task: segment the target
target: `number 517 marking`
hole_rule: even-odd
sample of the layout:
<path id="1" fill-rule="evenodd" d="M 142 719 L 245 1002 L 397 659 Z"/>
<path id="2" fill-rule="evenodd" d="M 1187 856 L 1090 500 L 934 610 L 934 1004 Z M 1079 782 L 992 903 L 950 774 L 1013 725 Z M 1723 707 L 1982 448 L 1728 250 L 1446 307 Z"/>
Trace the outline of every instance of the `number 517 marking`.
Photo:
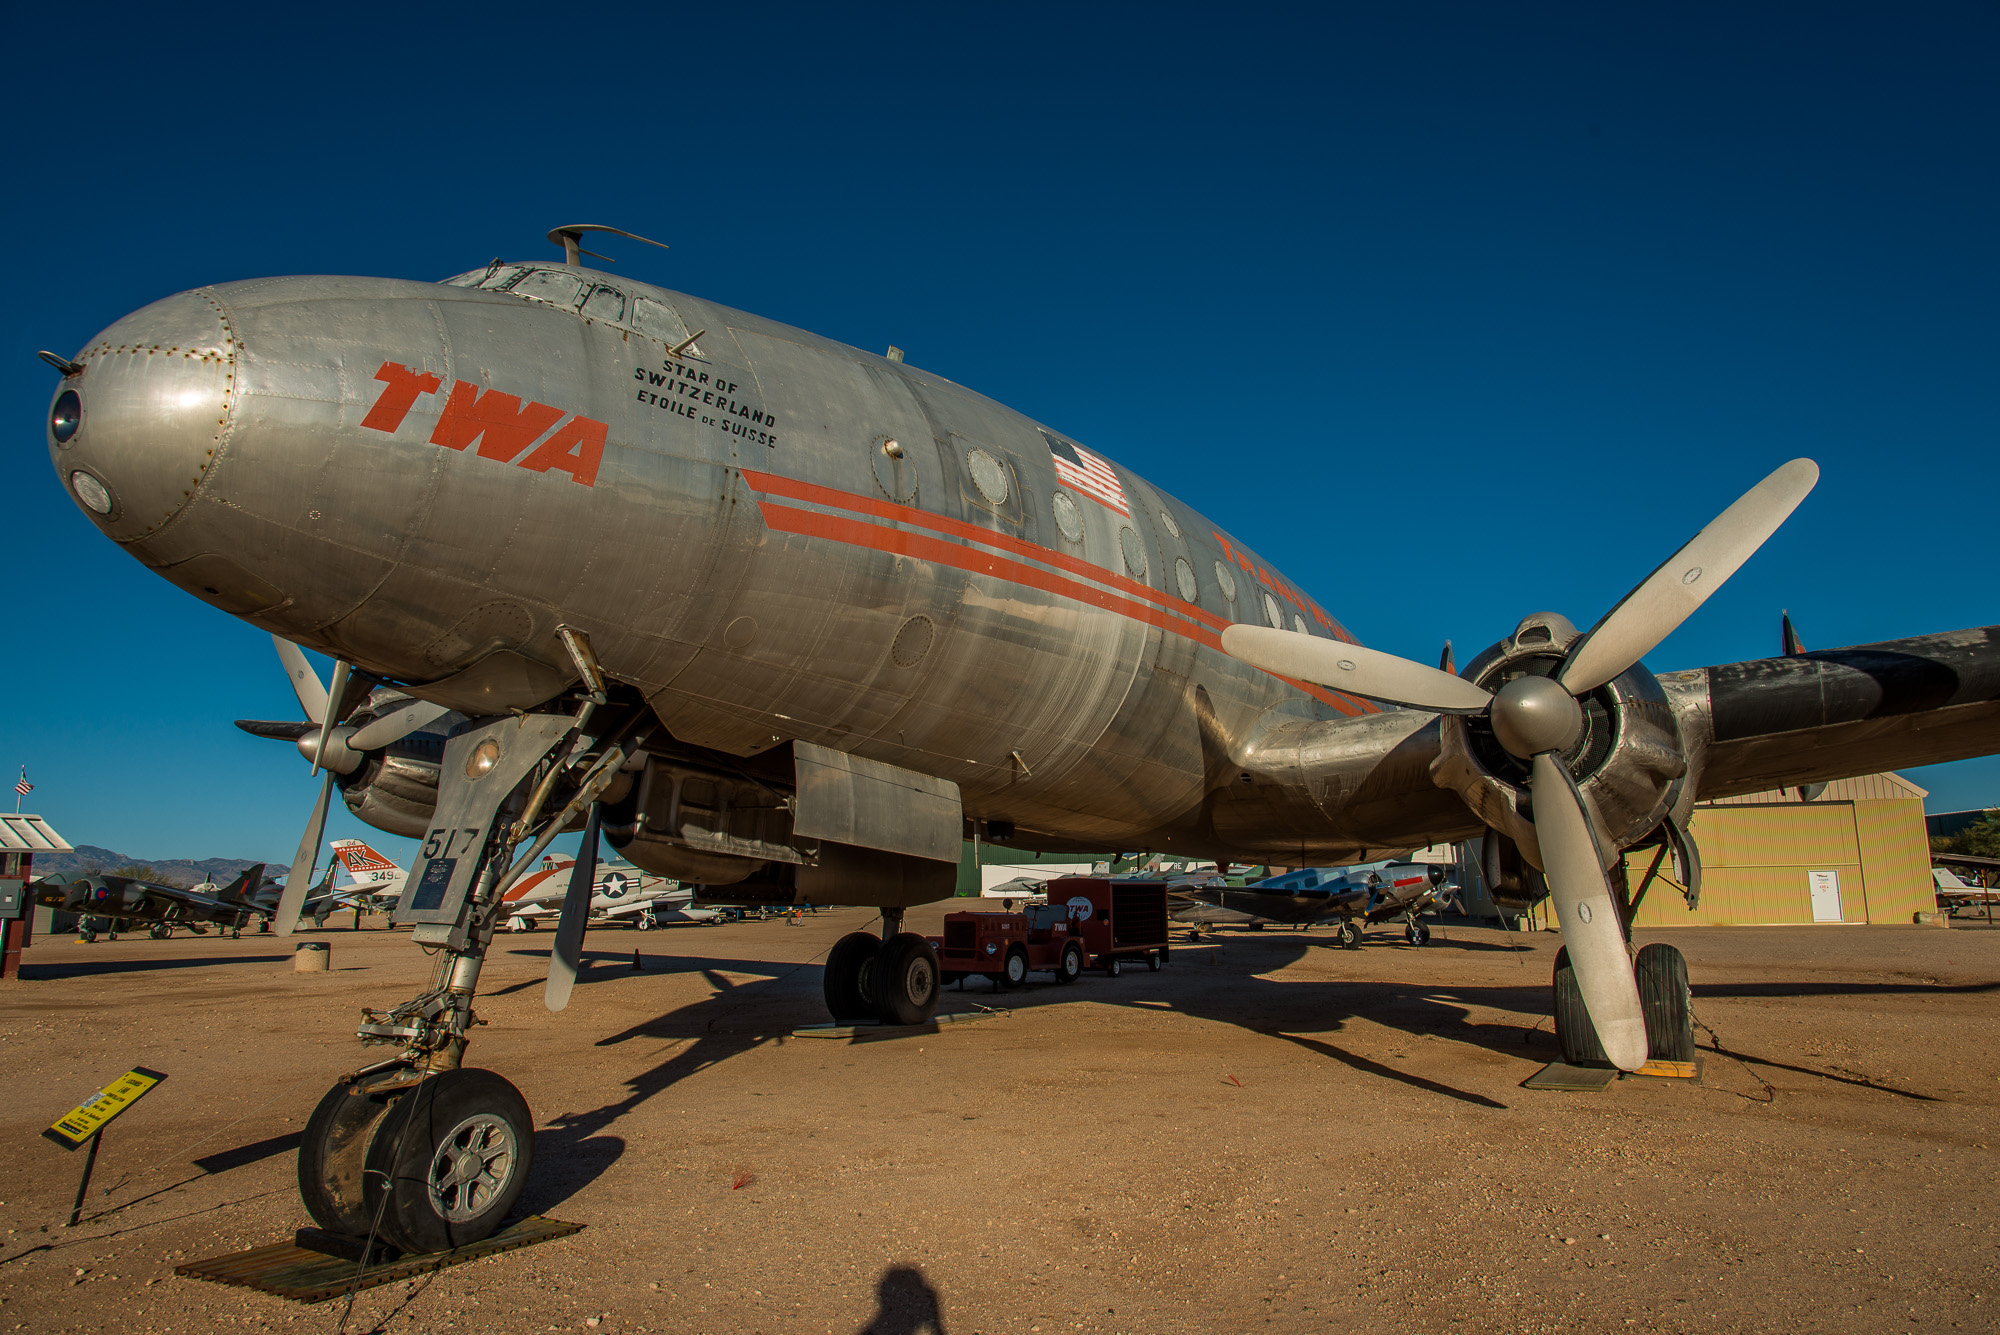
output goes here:
<path id="1" fill-rule="evenodd" d="M 453 856 L 454 848 L 461 855 L 470 850 L 481 832 L 480 826 L 458 829 L 434 829 L 429 832 L 420 854 L 428 860 Z"/>

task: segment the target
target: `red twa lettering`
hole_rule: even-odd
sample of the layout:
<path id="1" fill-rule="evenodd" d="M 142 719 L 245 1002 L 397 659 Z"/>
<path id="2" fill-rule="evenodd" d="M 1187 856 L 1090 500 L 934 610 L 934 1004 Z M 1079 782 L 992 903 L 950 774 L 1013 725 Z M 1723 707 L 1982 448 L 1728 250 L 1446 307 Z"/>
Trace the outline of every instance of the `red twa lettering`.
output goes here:
<path id="1" fill-rule="evenodd" d="M 593 487 L 608 435 L 608 424 L 580 417 L 574 417 L 531 453 L 519 461 L 519 467 L 540 472 L 555 470 L 567 472 L 575 483 Z"/>
<path id="2" fill-rule="evenodd" d="M 455 381 L 442 414 L 430 438 L 431 443 L 462 451 L 477 440 L 480 457 L 511 461 L 563 415 L 562 409 L 535 402 L 524 404 L 518 397 L 493 389 L 482 393 L 476 383 Z"/>
<path id="3" fill-rule="evenodd" d="M 391 433 L 397 430 L 419 395 L 433 393 L 440 387 L 441 379 L 436 374 L 416 372 L 409 368 L 385 361 L 372 378 L 385 383 L 385 388 L 361 423 L 364 427 Z"/>

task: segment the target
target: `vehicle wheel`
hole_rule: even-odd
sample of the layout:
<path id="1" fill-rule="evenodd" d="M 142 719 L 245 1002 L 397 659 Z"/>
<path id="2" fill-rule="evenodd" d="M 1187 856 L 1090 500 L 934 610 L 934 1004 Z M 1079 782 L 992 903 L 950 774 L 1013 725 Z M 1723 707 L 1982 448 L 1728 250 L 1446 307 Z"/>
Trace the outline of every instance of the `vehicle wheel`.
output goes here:
<path id="1" fill-rule="evenodd" d="M 1061 953 L 1055 975 L 1058 982 L 1065 984 L 1074 983 L 1080 976 L 1083 970 L 1083 952 L 1079 943 L 1071 941 L 1066 943 Z"/>
<path id="2" fill-rule="evenodd" d="M 1611 1066 L 1585 1009 L 1578 984 L 1568 958 L 1567 949 L 1562 948 L 1556 958 L 1553 981 L 1555 1038 L 1561 1059 L 1565 1064 L 1575 1066 Z"/>
<path id="3" fill-rule="evenodd" d="M 240 928 L 232 928 L 229 933 L 230 940 L 239 940 L 241 933 Z"/>
<path id="4" fill-rule="evenodd" d="M 1009 987 L 1020 987 L 1026 982 L 1028 973 L 1028 960 L 1025 952 L 1017 946 L 1009 950 L 1003 962 L 1004 976 Z"/>
<path id="5" fill-rule="evenodd" d="M 1106 960 L 1103 965 L 1103 970 L 1108 978 L 1118 978 L 1122 971 L 1122 961 L 1120 957 L 1114 956 Z"/>
<path id="6" fill-rule="evenodd" d="M 259 934 L 269 934 L 271 930 L 270 920 L 266 918 L 259 921 Z"/>
<path id="7" fill-rule="evenodd" d="M 842 937 L 829 952 L 823 974 L 823 991 L 829 1013 L 836 1023 L 849 1024 L 873 1018 L 873 1009 L 865 984 L 864 972 L 872 972 L 872 962 L 883 946 L 878 936 L 865 932 L 855 932 Z"/>
<path id="8" fill-rule="evenodd" d="M 148 935 L 155 940 L 164 940 L 169 939 L 171 932 L 171 927 L 163 923 L 151 925 L 148 930 Z"/>
<path id="9" fill-rule="evenodd" d="M 895 1025 L 916 1025 L 928 1022 L 936 1010 L 939 988 L 939 968 L 934 950 L 923 936 L 900 932 L 884 945 L 873 969 L 875 1012 L 885 1023 Z"/>
<path id="10" fill-rule="evenodd" d="M 352 1081 L 342 1081 L 327 1091 L 311 1114 L 303 1132 L 296 1165 L 299 1195 L 313 1221 L 327 1232 L 365 1239 L 373 1222 L 365 1205 L 363 1176 L 372 1136 L 398 1090 L 386 1094 L 374 1091 L 380 1084 L 404 1080 L 411 1074 L 408 1067 L 398 1065 L 367 1073 Z"/>
<path id="11" fill-rule="evenodd" d="M 655 925 L 650 916 L 642 915 L 636 919 L 635 924 L 636 929 L 642 931 L 647 931 L 652 929 Z"/>
<path id="12" fill-rule="evenodd" d="M 1349 920 L 1341 923 L 1338 929 L 1339 940 L 1343 949 L 1358 949 L 1362 939 L 1362 933 L 1358 925 Z"/>
<path id="13" fill-rule="evenodd" d="M 78 933 L 78 941 L 82 943 L 94 943 L 97 938 L 97 934 L 93 931 L 86 931 Z"/>
<path id="14" fill-rule="evenodd" d="M 525 1185 L 532 1164 L 534 1128 L 525 1100 L 511 1083 L 490 1070 L 460 1069 L 433 1074 L 395 1101 L 376 1128 L 366 1156 L 364 1207 L 381 1215 L 380 1235 L 405 1252 L 430 1253 L 467 1245 L 488 1237 L 505 1221 Z"/>
<path id="15" fill-rule="evenodd" d="M 1430 935 L 1428 927 L 1420 922 L 1412 922 L 1406 925 L 1405 934 L 1406 940 L 1411 946 L 1420 947 L 1426 944 Z"/>
<path id="16" fill-rule="evenodd" d="M 1155 951 L 1147 956 L 1147 966 L 1149 971 L 1157 972 L 1163 968 L 1163 953 Z"/>
<path id="17" fill-rule="evenodd" d="M 1647 1029 L 1649 1057 L 1689 1063 L 1696 1058 L 1691 1019 L 1691 999 L 1685 959 L 1675 947 L 1658 942 L 1641 947 L 1633 966 Z"/>

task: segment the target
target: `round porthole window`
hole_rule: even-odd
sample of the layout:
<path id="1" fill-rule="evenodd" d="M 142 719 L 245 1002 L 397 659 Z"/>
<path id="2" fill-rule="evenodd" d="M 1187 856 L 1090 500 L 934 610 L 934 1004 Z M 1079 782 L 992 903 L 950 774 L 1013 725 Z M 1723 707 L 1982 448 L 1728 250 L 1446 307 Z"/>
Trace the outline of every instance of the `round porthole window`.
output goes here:
<path id="1" fill-rule="evenodd" d="M 1179 592 L 1183 599 L 1190 602 L 1197 601 L 1198 590 L 1195 572 L 1190 562 L 1185 557 L 1178 557 L 1175 563 L 1175 571 Z"/>
<path id="2" fill-rule="evenodd" d="M 1273 628 L 1282 629 L 1284 625 L 1283 611 L 1276 599 L 1268 591 L 1262 594 L 1263 607 L 1267 622 Z"/>
<path id="3" fill-rule="evenodd" d="M 1143 580 L 1147 573 L 1147 561 L 1143 543 L 1134 529 L 1130 527 L 1123 527 L 1120 532 L 1120 546 L 1127 571 L 1133 578 Z"/>
<path id="4" fill-rule="evenodd" d="M 1160 521 L 1169 534 L 1177 539 L 1181 537 L 1181 531 L 1175 518 L 1170 511 L 1163 509 L 1159 512 Z"/>
<path id="5" fill-rule="evenodd" d="M 1223 562 L 1218 560 L 1214 564 L 1214 569 L 1219 587 L 1225 599 L 1233 602 L 1236 596 L 1236 586 L 1233 573 Z"/>
<path id="6" fill-rule="evenodd" d="M 1052 493 L 1051 508 L 1056 525 L 1063 537 L 1073 544 L 1082 542 L 1084 534 L 1083 520 L 1078 505 L 1068 493 L 1059 490 Z"/>
<path id="7" fill-rule="evenodd" d="M 967 464 L 975 485 L 983 498 L 990 504 L 997 506 L 1005 504 L 1011 492 L 1006 470 L 997 458 L 982 448 L 974 448 L 967 452 Z"/>
<path id="8" fill-rule="evenodd" d="M 98 479 L 86 472 L 80 470 L 72 473 L 71 482 L 74 492 L 84 505 L 98 515 L 108 515 L 114 506 L 108 491 Z"/>

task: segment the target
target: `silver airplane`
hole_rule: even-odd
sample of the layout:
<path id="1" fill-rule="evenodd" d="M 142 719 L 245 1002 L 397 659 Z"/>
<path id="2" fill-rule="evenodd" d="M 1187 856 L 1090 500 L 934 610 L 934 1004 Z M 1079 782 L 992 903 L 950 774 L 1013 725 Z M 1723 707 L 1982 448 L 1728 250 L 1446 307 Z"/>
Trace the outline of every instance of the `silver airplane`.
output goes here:
<path id="1" fill-rule="evenodd" d="M 1457 887 L 1447 885 L 1444 868 L 1433 864 L 1389 862 L 1349 868 L 1305 868 L 1232 888 L 1218 876 L 1188 885 L 1180 894 L 1198 903 L 1173 915 L 1179 921 L 1208 926 L 1245 925 L 1255 927 L 1266 921 L 1307 926 L 1330 919 L 1338 920 L 1338 934 L 1344 948 L 1359 948 L 1364 926 L 1402 919 L 1406 942 L 1420 947 L 1429 941 L 1429 928 L 1420 919 L 1454 894 Z"/>
<path id="2" fill-rule="evenodd" d="M 394 918 L 439 959 L 433 987 L 364 1021 L 359 1036 L 395 1054 L 332 1088 L 312 1116 L 298 1167 L 305 1204 L 323 1228 L 426 1252 L 479 1239 L 505 1219 L 531 1167 L 532 1121 L 511 1083 L 462 1063 L 481 967 L 509 889 L 563 829 L 584 829 L 544 992 L 553 1010 L 570 996 L 600 837 L 638 867 L 744 904 L 852 904 L 880 909 L 880 932 L 844 936 L 825 961 L 824 995 L 835 1018 L 918 1022 L 937 1004 L 938 961 L 902 911 L 951 894 L 962 839 L 1051 852 L 1126 847 L 1236 863 L 1355 863 L 1483 834 L 1486 878 L 1504 903 L 1552 897 L 1566 945 L 1553 983 L 1563 1055 L 1627 1068 L 1691 1055 L 1684 962 L 1668 947 L 1629 953 L 1620 849 L 1663 842 L 1695 895 L 1700 863 L 1685 826 L 1697 800 L 2000 751 L 2000 646 L 1991 627 L 1655 675 L 1639 661 L 1751 556 L 1812 488 L 1817 466 L 1797 459 L 1750 488 L 1589 630 L 1540 611 L 1454 673 L 1362 648 L 1334 616 L 1212 519 L 1079 441 L 933 373 L 712 302 L 583 267 L 580 224 L 553 230 L 562 261 L 493 263 L 438 283 L 359 277 L 287 277 L 215 284 L 152 302 L 63 358 L 46 425 L 50 462 L 86 521 L 173 586 L 336 663 L 331 687 L 294 679 L 316 725 L 291 739 L 324 776 L 277 926 L 295 923 L 331 790 L 376 827 L 422 840 Z"/>

